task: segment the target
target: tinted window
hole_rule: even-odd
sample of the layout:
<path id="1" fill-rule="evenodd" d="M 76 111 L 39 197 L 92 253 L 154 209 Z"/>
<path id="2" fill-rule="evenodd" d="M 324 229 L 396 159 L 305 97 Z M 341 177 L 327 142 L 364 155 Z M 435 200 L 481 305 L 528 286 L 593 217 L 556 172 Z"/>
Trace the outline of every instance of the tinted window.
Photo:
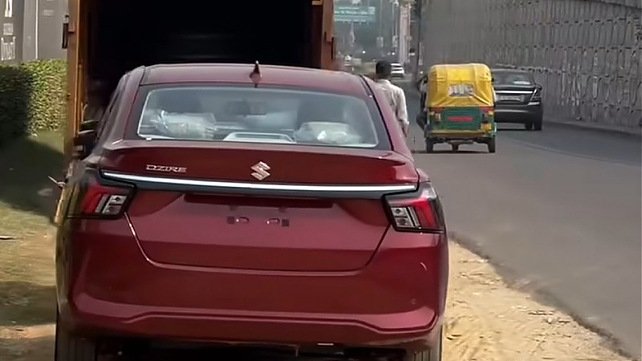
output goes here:
<path id="1" fill-rule="evenodd" d="M 147 94 L 138 126 L 138 136 L 149 139 L 197 140 L 318 145 L 376 148 L 384 137 L 376 131 L 382 126 L 379 116 L 372 112 L 365 100 L 351 96 L 293 89 L 236 87 L 230 86 L 209 86 L 205 87 L 179 87 L 154 89 Z"/>
<path id="2" fill-rule="evenodd" d="M 515 72 L 497 72 L 493 74 L 494 80 L 494 85 L 534 85 L 534 81 L 532 75 L 527 73 Z"/>

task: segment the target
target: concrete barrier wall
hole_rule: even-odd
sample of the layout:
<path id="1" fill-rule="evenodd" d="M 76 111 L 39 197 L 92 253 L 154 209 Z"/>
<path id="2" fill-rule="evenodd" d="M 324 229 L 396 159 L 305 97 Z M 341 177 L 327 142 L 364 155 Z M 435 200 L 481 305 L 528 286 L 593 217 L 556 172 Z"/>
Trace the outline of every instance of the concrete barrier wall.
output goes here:
<path id="1" fill-rule="evenodd" d="M 538 81 L 543 85 L 547 119 L 552 120 L 581 122 L 618 127 L 638 131 L 642 128 L 642 0 L 424 0 L 422 19 L 423 62 L 427 65 L 448 62 L 483 62 L 493 66 L 514 67 L 533 70 Z"/>

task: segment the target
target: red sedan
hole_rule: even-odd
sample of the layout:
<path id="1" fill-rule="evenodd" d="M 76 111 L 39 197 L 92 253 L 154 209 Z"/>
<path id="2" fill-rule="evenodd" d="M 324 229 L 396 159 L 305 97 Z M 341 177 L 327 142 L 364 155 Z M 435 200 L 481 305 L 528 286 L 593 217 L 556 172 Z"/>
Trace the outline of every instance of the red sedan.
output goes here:
<path id="1" fill-rule="evenodd" d="M 384 94 L 367 78 L 342 72 L 285 67 L 231 64 L 187 64 L 140 67 L 123 76 L 100 123 L 76 137 L 79 157 L 69 175 L 59 206 L 57 244 L 58 315 L 56 341 L 56 361 L 95 361 L 98 354 L 134 342 L 173 341 L 288 349 L 297 354 L 325 351 L 337 357 L 435 361 L 441 360 L 441 333 L 448 275 L 446 228 L 439 199 L 427 176 L 416 166 Z"/>

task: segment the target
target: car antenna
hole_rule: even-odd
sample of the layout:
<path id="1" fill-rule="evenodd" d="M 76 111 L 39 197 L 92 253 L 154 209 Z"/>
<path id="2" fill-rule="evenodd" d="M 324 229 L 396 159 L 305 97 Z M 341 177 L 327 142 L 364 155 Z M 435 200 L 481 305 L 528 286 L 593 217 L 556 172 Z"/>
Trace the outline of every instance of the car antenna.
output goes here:
<path id="1" fill-rule="evenodd" d="M 260 70 L 258 59 L 255 63 L 254 68 L 250 75 L 250 79 L 251 79 L 253 83 L 255 88 L 257 88 L 259 84 L 262 77 Z"/>

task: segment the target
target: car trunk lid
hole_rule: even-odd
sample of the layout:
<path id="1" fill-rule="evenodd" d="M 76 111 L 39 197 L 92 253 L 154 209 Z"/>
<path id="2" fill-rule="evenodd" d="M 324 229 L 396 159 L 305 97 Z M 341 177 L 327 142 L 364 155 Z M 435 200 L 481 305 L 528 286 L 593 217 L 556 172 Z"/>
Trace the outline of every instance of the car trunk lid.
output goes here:
<path id="1" fill-rule="evenodd" d="M 128 210 L 129 218 L 143 250 L 150 259 L 160 263 L 189 266 L 279 271 L 346 271 L 358 269 L 366 265 L 376 250 L 390 224 L 381 198 L 382 193 L 414 189 L 419 177 L 411 160 L 392 151 L 364 150 L 318 147 L 267 145 L 254 149 L 245 144 L 199 144 L 197 148 L 187 142 L 127 142 L 106 151 L 101 164 L 103 176 L 135 183 L 138 188 Z"/>

